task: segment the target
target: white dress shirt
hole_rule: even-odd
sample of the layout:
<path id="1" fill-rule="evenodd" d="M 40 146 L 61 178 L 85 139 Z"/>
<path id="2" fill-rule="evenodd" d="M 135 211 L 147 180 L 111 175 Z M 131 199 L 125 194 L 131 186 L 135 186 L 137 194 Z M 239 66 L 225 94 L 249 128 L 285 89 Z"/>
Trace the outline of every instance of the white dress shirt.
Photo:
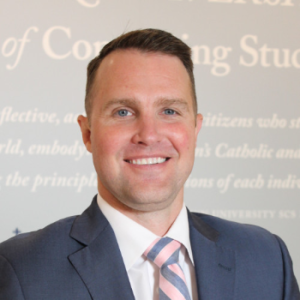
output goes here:
<path id="1" fill-rule="evenodd" d="M 159 272 L 159 268 L 152 262 L 144 257 L 143 254 L 148 247 L 158 236 L 112 207 L 98 194 L 97 201 L 102 212 L 109 222 L 113 229 L 120 249 L 132 289 L 136 300 L 159 300 L 158 288 Z M 186 280 L 188 289 L 192 299 L 197 300 L 197 289 L 193 258 L 189 236 L 189 226 L 186 206 L 184 204 L 177 218 L 165 236 L 169 237 L 178 241 L 182 244 L 179 256 L 179 264 L 183 270 Z"/>

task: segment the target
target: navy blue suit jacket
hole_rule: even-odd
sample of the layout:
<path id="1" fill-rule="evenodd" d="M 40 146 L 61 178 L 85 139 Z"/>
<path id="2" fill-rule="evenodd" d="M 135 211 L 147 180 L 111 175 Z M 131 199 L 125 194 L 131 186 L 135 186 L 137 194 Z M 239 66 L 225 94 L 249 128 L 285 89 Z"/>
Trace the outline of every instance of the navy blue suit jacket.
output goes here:
<path id="1" fill-rule="evenodd" d="M 98 207 L 95 197 L 91 205 L 82 215 L 61 220 L 35 232 L 19 235 L 5 242 L 0 245 L 0 300 L 86 300 L 90 299 L 117 300 L 134 300 L 133 294 L 118 245 L 112 228 Z M 300 300 L 299 290 L 293 273 L 291 260 L 284 244 L 279 238 L 256 226 L 244 225 L 219 219 L 208 215 L 189 213 L 190 237 L 194 259 L 199 300 Z"/>

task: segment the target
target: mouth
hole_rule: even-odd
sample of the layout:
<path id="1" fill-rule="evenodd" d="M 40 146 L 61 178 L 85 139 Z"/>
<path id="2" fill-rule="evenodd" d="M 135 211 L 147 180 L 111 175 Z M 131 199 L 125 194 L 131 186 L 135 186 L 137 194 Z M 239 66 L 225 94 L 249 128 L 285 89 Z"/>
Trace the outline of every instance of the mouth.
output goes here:
<path id="1" fill-rule="evenodd" d="M 128 160 L 124 160 L 128 163 L 138 165 L 149 165 L 160 164 L 165 162 L 171 158 L 167 157 L 152 157 L 150 158 L 144 158 Z"/>

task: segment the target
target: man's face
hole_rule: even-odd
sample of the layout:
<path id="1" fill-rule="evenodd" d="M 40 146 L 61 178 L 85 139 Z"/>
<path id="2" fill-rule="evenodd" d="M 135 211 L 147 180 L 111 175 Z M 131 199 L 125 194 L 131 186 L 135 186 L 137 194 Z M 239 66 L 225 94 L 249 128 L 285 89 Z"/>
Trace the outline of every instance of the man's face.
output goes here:
<path id="1" fill-rule="evenodd" d="M 181 61 L 177 57 L 158 53 L 146 53 L 136 50 L 130 49 L 114 51 L 103 60 L 97 72 L 93 88 L 92 111 L 90 117 L 90 126 L 86 118 L 80 116 L 79 121 L 82 130 L 83 138 L 87 148 L 93 155 L 93 159 L 98 178 L 98 189 L 103 198 L 110 203 L 120 203 L 124 206 L 139 211 L 151 211 L 164 209 L 173 205 L 181 205 L 183 198 L 183 186 L 193 167 L 196 138 L 201 126 L 202 115 L 198 115 L 195 121 L 195 116 L 189 76 Z"/>

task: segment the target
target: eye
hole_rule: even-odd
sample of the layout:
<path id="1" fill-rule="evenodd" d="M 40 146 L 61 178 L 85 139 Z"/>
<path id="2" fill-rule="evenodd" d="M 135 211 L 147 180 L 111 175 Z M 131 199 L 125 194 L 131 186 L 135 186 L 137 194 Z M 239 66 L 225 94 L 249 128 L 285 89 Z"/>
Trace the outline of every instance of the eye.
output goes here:
<path id="1" fill-rule="evenodd" d="M 177 113 L 172 109 L 168 109 L 170 108 L 164 110 L 164 114 L 169 115 L 173 115 Z"/>
<path id="2" fill-rule="evenodd" d="M 125 109 L 121 109 L 117 111 L 118 116 L 124 117 L 129 116 L 133 115 L 132 114 L 132 113 Z"/>

